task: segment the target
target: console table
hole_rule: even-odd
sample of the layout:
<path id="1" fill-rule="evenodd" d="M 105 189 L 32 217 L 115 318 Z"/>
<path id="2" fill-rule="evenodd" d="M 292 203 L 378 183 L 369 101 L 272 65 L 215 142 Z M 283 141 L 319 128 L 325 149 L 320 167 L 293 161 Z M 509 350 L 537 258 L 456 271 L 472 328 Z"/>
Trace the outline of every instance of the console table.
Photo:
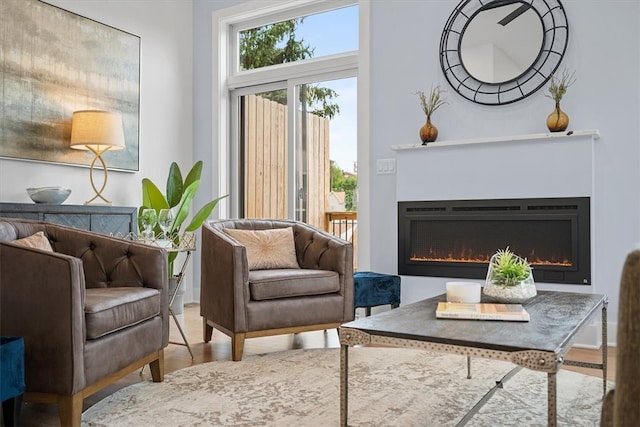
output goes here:
<path id="1" fill-rule="evenodd" d="M 65 205 L 26 203 L 0 203 L 0 217 L 8 217 L 38 220 L 106 234 L 117 233 L 124 235 L 131 232 L 137 233 L 137 207 L 123 207 L 99 205 Z"/>

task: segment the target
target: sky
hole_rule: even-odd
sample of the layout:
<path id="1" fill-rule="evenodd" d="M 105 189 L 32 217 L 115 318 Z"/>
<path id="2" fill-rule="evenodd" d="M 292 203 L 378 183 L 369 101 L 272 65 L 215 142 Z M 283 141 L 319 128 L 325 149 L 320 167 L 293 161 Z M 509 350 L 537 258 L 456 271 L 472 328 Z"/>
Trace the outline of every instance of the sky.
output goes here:
<path id="1" fill-rule="evenodd" d="M 296 29 L 296 39 L 303 39 L 305 43 L 314 49 L 314 57 L 318 57 L 343 52 L 358 50 L 358 6 L 352 6 L 307 17 Z M 356 77 L 351 78 L 321 82 L 319 86 L 331 88 L 340 95 L 332 101 L 340 106 L 340 114 L 333 118 L 330 123 L 330 159 L 335 161 L 346 172 L 354 173 L 354 164 L 357 159 L 357 104 Z"/>

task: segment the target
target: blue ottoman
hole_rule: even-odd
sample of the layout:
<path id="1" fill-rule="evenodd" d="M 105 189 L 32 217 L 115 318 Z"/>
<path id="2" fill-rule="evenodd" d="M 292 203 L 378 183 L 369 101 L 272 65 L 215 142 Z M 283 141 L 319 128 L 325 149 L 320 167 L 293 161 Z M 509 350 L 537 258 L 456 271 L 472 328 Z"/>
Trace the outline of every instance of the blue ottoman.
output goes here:
<path id="1" fill-rule="evenodd" d="M 354 273 L 354 308 L 366 308 L 366 316 L 370 316 L 371 312 L 371 307 L 390 304 L 392 308 L 397 308 L 400 303 L 400 294 L 401 280 L 400 276 L 363 271 Z"/>
<path id="2" fill-rule="evenodd" d="M 20 412 L 22 400 L 22 396 L 25 390 L 24 375 L 24 341 L 22 337 L 6 337 L 2 336 L 0 340 L 0 400 L 2 400 L 2 426 L 9 426 L 20 425 Z"/>

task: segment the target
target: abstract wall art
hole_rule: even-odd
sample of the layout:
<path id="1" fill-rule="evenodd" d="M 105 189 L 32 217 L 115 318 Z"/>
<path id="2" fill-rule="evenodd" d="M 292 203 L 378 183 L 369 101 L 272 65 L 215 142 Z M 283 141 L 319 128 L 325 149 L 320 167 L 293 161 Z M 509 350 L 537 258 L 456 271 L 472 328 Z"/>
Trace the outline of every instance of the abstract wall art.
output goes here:
<path id="1" fill-rule="evenodd" d="M 105 153 L 105 159 L 111 170 L 138 171 L 139 164 L 140 37 L 81 16 L 38 0 L 1 0 L 0 5 L 0 62 L 0 157 L 21 160 L 51 162 L 72 165 L 90 165 L 94 156 L 90 151 L 70 149 L 71 120 L 74 110 L 106 110 L 122 112 L 126 149 Z"/>

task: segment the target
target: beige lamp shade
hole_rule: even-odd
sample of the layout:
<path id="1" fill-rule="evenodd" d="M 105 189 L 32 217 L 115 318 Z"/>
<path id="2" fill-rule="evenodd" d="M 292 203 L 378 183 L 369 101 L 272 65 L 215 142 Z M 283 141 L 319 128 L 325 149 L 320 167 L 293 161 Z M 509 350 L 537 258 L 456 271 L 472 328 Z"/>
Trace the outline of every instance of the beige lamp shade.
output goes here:
<path id="1" fill-rule="evenodd" d="M 89 149 L 95 152 L 102 152 L 107 149 L 114 150 L 121 150 L 125 148 L 125 142 L 123 128 L 122 115 L 116 112 L 93 110 L 74 111 L 72 121 L 71 140 L 70 147 L 76 149 Z"/>
<path id="2" fill-rule="evenodd" d="M 70 147 L 74 149 L 86 149 L 92 151 L 95 155 L 90 167 L 90 176 L 91 186 L 97 194 L 91 199 L 84 203 L 89 204 L 98 199 L 102 199 L 107 204 L 111 204 L 111 201 L 105 198 L 102 193 L 106 186 L 108 177 L 107 165 L 101 155 L 108 150 L 121 150 L 125 148 L 125 144 L 122 117 L 120 113 L 114 112 L 95 110 L 74 111 L 72 121 L 71 140 Z M 97 161 L 101 164 L 103 171 L 104 179 L 102 184 L 99 189 L 94 180 L 94 167 Z"/>

